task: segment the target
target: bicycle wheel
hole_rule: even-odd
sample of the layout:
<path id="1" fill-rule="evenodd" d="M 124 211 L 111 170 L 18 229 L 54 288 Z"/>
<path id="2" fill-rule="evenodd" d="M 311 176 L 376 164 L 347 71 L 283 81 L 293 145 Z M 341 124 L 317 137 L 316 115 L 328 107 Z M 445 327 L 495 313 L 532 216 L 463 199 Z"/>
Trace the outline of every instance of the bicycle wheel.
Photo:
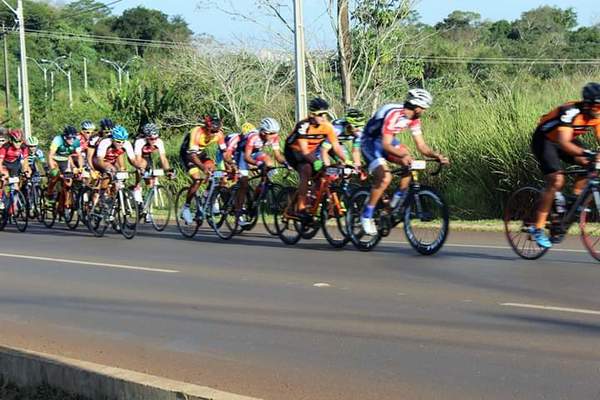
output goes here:
<path id="1" fill-rule="evenodd" d="M 592 257 L 600 262 L 600 204 L 597 203 L 594 196 L 594 192 L 592 192 L 587 195 L 582 204 L 582 208 L 580 214 L 580 222 L 581 238 L 584 245 Z"/>
<path id="2" fill-rule="evenodd" d="M 88 219 L 90 214 L 93 203 L 93 194 L 94 192 L 92 188 L 86 187 L 81 190 L 81 191 L 78 197 L 77 206 L 77 212 L 80 217 L 81 222 L 87 227 L 89 228 L 89 223 Z"/>
<path id="3" fill-rule="evenodd" d="M 102 237 L 108 228 L 109 224 L 109 213 L 112 213 L 112 199 L 106 198 L 104 194 L 98 195 L 96 199 L 90 199 L 90 203 L 88 207 L 87 214 L 88 229 L 97 237 Z M 108 200 L 111 204 L 106 204 Z"/>
<path id="4" fill-rule="evenodd" d="M 4 203 L 4 207 L 0 212 L 0 231 L 4 230 L 8 222 L 9 215 L 8 210 L 8 196 L 10 196 L 6 193 L 3 193 L 3 195 L 1 199 L 0 198 L 0 202 Z"/>
<path id="5" fill-rule="evenodd" d="M 448 208 L 443 198 L 435 189 L 425 186 L 421 186 L 420 191 L 411 193 L 404 205 L 404 231 L 409 243 L 419 253 L 425 255 L 433 255 L 441 249 L 447 238 L 449 230 L 449 213 Z"/>
<path id="6" fill-rule="evenodd" d="M 28 209 L 26 199 L 22 192 L 15 190 L 12 196 L 12 203 L 9 207 L 9 212 L 12 216 L 18 231 L 21 232 L 25 232 L 28 226 Z"/>
<path id="7" fill-rule="evenodd" d="M 332 192 L 331 194 L 331 198 L 323 200 L 321 208 L 321 225 L 325 238 L 332 247 L 337 248 L 343 248 L 350 240 L 348 233 L 347 235 L 346 216 L 346 209 L 345 203 L 340 193 Z"/>
<path id="8" fill-rule="evenodd" d="M 182 211 L 186 198 L 189 187 L 184 187 L 178 193 L 175 201 L 176 221 L 177 226 L 180 232 L 184 237 L 191 238 L 196 235 L 202 222 L 202 218 L 200 216 L 200 212 L 198 208 L 199 202 L 196 194 L 190 205 L 190 210 L 193 217 L 192 222 L 188 224 L 182 216 Z"/>
<path id="9" fill-rule="evenodd" d="M 288 187 L 282 189 L 277 197 L 276 214 L 274 214 L 274 221 L 278 235 L 282 242 L 289 245 L 296 244 L 301 239 L 300 222 L 289 217 L 288 214 L 288 210 L 293 210 L 295 206 L 295 202 L 297 197 L 297 188 Z"/>
<path id="10" fill-rule="evenodd" d="M 370 192 L 369 189 L 361 189 L 356 191 L 349 201 L 347 206 L 346 221 L 346 226 L 348 235 L 354 246 L 361 251 L 371 251 L 378 244 L 382 237 L 380 233 L 372 236 L 366 234 L 362 228 L 361 219 L 362 211 L 370 196 Z M 380 221 L 379 212 L 376 210 L 374 217 L 376 224 Z"/>
<path id="11" fill-rule="evenodd" d="M 75 230 L 78 226 L 80 221 L 80 217 L 77 211 L 78 209 L 77 205 L 79 201 L 80 191 L 72 189 L 66 192 L 65 204 L 68 200 L 69 205 L 67 208 L 66 204 L 63 209 L 63 218 L 67 227 L 71 230 Z"/>
<path id="12" fill-rule="evenodd" d="M 505 207 L 504 215 L 505 235 L 510 245 L 517 255 L 525 259 L 532 260 L 542 257 L 549 249 L 539 246 L 528 231 L 528 227 L 535 225 L 536 213 L 540 195 L 540 190 L 532 187 L 523 187 L 514 192 L 510 197 Z"/>
<path id="13" fill-rule="evenodd" d="M 49 229 L 53 227 L 56 221 L 57 215 L 56 211 L 57 209 L 57 201 L 50 202 L 47 198 L 46 193 L 42 197 L 42 205 L 41 220 L 44 226 Z"/>
<path id="14" fill-rule="evenodd" d="M 235 189 L 231 190 L 227 188 L 216 188 L 213 193 L 209 201 L 210 224 L 217 236 L 222 239 L 227 240 L 232 239 L 238 228 L 238 219 L 234 207 L 236 191 Z"/>
<path id="15" fill-rule="evenodd" d="M 171 191 L 167 188 L 158 184 L 154 190 L 150 190 L 145 204 L 148 204 L 147 214 L 154 229 L 159 232 L 164 230 L 168 226 L 172 210 L 173 209 L 172 202 L 173 197 Z"/>
<path id="16" fill-rule="evenodd" d="M 267 191 L 264 196 L 260 201 L 258 206 L 261 219 L 266 230 L 270 235 L 277 236 L 278 234 L 277 227 L 273 216 L 279 212 L 275 209 L 277 206 L 277 196 L 279 192 L 282 188 L 278 185 L 272 185 L 268 187 Z"/>
<path id="17" fill-rule="evenodd" d="M 139 218 L 139 209 L 134 197 L 132 191 L 126 189 L 122 189 L 117 192 L 117 195 L 115 201 L 117 201 L 116 214 L 117 220 L 117 224 L 120 229 L 120 233 L 127 239 L 132 239 L 136 235 Z"/>
<path id="18" fill-rule="evenodd" d="M 258 221 L 259 217 L 259 206 L 260 205 L 256 204 L 255 195 L 251 187 L 246 194 L 244 204 L 243 214 L 247 222 L 244 226 L 239 226 L 237 234 L 243 231 L 251 231 L 256 225 Z"/>

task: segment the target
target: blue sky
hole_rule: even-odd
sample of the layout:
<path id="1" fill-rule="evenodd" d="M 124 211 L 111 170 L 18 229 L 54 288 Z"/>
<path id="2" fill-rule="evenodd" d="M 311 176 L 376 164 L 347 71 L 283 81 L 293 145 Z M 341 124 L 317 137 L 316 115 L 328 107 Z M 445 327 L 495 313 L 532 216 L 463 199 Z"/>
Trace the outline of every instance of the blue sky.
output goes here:
<path id="1" fill-rule="evenodd" d="M 431 24 L 438 22 L 454 10 L 476 11 L 481 14 L 483 18 L 492 20 L 505 19 L 512 20 L 518 18 L 522 12 L 543 5 L 551 5 L 563 8 L 572 7 L 577 11 L 580 24 L 589 25 L 600 22 L 600 9 L 598 0 L 502 0 L 498 1 L 468 0 L 420 0 L 416 7 L 422 18 L 423 22 Z M 199 9 L 198 5 L 203 0 L 143 0 L 124 0 L 114 8 L 114 13 L 120 13 L 125 9 L 141 5 L 151 8 L 156 8 L 170 15 L 182 15 L 195 33 L 210 33 L 218 39 L 224 41 L 234 40 L 236 38 L 261 35 L 261 29 L 252 24 L 234 20 L 221 12 L 214 9 Z M 325 8 L 326 0 L 304 0 L 305 16 L 305 21 L 307 25 L 307 35 L 316 36 L 318 40 L 326 41 L 330 40 L 330 30 Z M 230 0 L 239 10 L 249 14 L 256 13 L 254 0 Z M 226 5 L 227 1 L 215 0 Z M 108 4 L 109 0 L 102 0 Z"/>

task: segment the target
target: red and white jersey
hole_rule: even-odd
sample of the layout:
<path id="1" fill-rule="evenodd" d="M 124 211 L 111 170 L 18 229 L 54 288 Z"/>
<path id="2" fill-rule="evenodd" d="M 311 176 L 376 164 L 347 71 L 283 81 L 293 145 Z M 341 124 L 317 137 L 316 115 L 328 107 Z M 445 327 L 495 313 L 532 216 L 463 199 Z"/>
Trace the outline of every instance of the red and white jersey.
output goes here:
<path id="1" fill-rule="evenodd" d="M 254 153 L 261 151 L 265 147 L 270 147 L 274 150 L 279 150 L 279 139 L 278 135 L 270 135 L 269 139 L 264 141 L 258 131 L 253 131 L 244 136 L 241 142 L 244 146 L 244 152 L 248 149 L 252 149 L 251 152 Z"/>
<path id="2" fill-rule="evenodd" d="M 135 157 L 133 147 L 130 142 L 126 141 L 120 149 L 114 148 L 111 137 L 101 140 L 96 151 L 96 158 L 101 159 L 110 164 L 114 164 L 117 160 L 122 154 L 126 153 L 128 158 L 132 161 Z"/>
<path id="3" fill-rule="evenodd" d="M 368 122 L 363 132 L 363 137 L 370 139 L 380 138 L 385 135 L 389 135 L 394 136 L 399 133 L 409 130 L 414 137 L 422 134 L 421 127 L 421 123 L 420 119 L 409 119 L 406 115 L 403 105 L 399 104 L 389 104 L 380 108 Z"/>
<path id="4" fill-rule="evenodd" d="M 137 138 L 134 144 L 134 152 L 135 156 L 149 157 L 152 153 L 157 152 L 161 155 L 165 155 L 165 151 L 164 142 L 159 138 L 152 142 L 151 142 L 145 138 Z"/>

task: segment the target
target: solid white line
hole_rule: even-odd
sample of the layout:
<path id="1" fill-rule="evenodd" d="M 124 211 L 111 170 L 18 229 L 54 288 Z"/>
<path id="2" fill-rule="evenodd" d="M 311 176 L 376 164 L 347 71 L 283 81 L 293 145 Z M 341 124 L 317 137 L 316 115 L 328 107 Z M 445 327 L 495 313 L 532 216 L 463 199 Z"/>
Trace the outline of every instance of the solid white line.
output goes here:
<path id="1" fill-rule="evenodd" d="M 5 253 L 0 253 L 0 257 L 14 258 L 41 261 L 46 261 L 70 264 L 84 265 L 91 266 L 111 268 L 129 270 L 164 273 L 178 273 L 179 271 L 170 269 L 150 268 L 137 266 L 105 263 L 85 261 L 46 257 L 33 256 Z"/>
<path id="2" fill-rule="evenodd" d="M 537 309 L 542 310 L 555 311 L 575 313 L 593 315 L 600 315 L 600 311 L 584 309 L 551 306 L 537 305 L 530 304 L 512 303 L 500 303 L 501 306 L 516 307 L 520 308 Z"/>

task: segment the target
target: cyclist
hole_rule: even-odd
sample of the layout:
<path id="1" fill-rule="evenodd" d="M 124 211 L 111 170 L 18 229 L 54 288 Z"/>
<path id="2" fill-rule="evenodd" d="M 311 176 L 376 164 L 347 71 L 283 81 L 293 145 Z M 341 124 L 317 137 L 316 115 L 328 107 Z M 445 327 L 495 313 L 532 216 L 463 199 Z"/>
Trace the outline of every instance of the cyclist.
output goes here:
<path id="1" fill-rule="evenodd" d="M 219 153 L 226 150 L 225 137 L 223 132 L 221 119 L 216 115 L 206 115 L 202 124 L 193 128 L 189 134 L 185 137 L 180 150 L 180 157 L 182 162 L 193 182 L 188 191 L 185 203 L 182 210 L 182 217 L 187 224 L 193 223 L 193 217 L 190 210 L 190 204 L 195 194 L 199 188 L 202 173 L 208 175 L 215 169 L 215 162 L 211 159 L 206 151 L 207 147 L 212 144 L 217 144 Z"/>
<path id="2" fill-rule="evenodd" d="M 560 161 L 572 164 L 586 165 L 597 157 L 595 153 L 586 149 L 578 136 L 594 130 L 596 138 L 600 140 L 600 83 L 591 82 L 584 86 L 582 92 L 582 100 L 565 103 L 541 117 L 532 139 L 531 148 L 538 162 L 546 183 L 537 209 L 535 225 L 528 228 L 539 247 L 550 248 L 552 244 L 544 232 L 544 228 L 555 196 L 564 201 L 561 191 L 565 183 L 564 171 Z M 576 180 L 574 187 L 574 194 L 579 195 L 586 184 L 586 177 L 581 177 Z"/>
<path id="3" fill-rule="evenodd" d="M 4 145 L 7 141 L 7 137 L 8 131 L 6 128 L 2 127 L 0 127 L 0 146 Z"/>
<path id="4" fill-rule="evenodd" d="M 137 162 L 132 144 L 128 141 L 129 135 L 127 129 L 121 125 L 117 125 L 112 128 L 111 137 L 102 139 L 99 143 L 93 160 L 95 169 L 99 171 L 110 175 L 114 175 L 118 171 L 126 170 L 126 164 L 124 158 L 125 153 L 130 164 L 139 169 L 142 169 L 142 164 Z"/>
<path id="5" fill-rule="evenodd" d="M 240 188 L 237 193 L 236 197 L 235 206 L 236 213 L 240 214 L 241 209 L 248 189 L 249 171 L 250 167 L 273 167 L 273 162 L 270 156 L 264 152 L 265 147 L 270 147 L 278 164 L 288 165 L 281 153 L 279 143 L 279 137 L 280 125 L 274 118 L 264 118 L 261 121 L 258 129 L 251 130 L 239 140 L 235 157 L 235 161 L 238 165 L 240 176 Z M 240 226 L 244 226 L 250 223 L 241 216 L 238 216 Z"/>
<path id="6" fill-rule="evenodd" d="M 148 172 L 153 169 L 153 164 L 152 153 L 158 153 L 160 159 L 161 167 L 166 170 L 169 176 L 173 176 L 166 154 L 164 143 L 159 136 L 159 127 L 153 123 L 147 123 L 141 127 L 141 135 L 134 141 L 134 153 L 136 161 L 143 171 Z M 140 182 L 142 175 L 138 173 L 136 176 L 136 185 L 133 192 L 136 202 L 143 203 L 142 192 Z"/>
<path id="7" fill-rule="evenodd" d="M 49 177 L 47 192 L 47 197 L 50 203 L 54 202 L 56 197 L 54 191 L 56 185 L 66 171 L 73 171 L 73 159 L 77 160 L 76 167 L 83 167 L 83 159 L 77 129 L 72 126 L 65 126 L 62 133 L 53 138 L 48 155 Z M 71 178 L 63 181 L 68 189 L 71 185 Z"/>
<path id="8" fill-rule="evenodd" d="M 340 143 L 350 143 L 352 150 L 352 157 L 353 165 L 357 171 L 361 168 L 361 150 L 360 152 L 362 131 L 366 123 L 366 118 L 363 112 L 354 108 L 349 108 L 346 113 L 346 117 L 332 121 L 334 130 Z M 331 164 L 330 156 L 335 156 L 332 153 L 332 147 L 330 142 L 326 140 L 320 145 L 320 156 L 326 166 Z M 348 152 L 345 151 L 347 160 L 349 157 Z M 344 146 L 342 149 L 347 150 Z"/>
<path id="9" fill-rule="evenodd" d="M 89 142 L 91 138 L 95 136 L 96 130 L 96 126 L 91 120 L 86 120 L 81 123 L 81 129 L 78 134 L 78 138 L 80 142 L 81 149 L 83 154 L 87 154 L 87 150 L 89 147 Z M 87 156 L 85 161 L 87 164 Z"/>
<path id="10" fill-rule="evenodd" d="M 241 125 L 241 133 L 234 132 L 226 135 L 224 140 L 225 144 L 225 150 L 224 150 L 218 154 L 218 169 L 224 169 L 226 168 L 230 171 L 236 167 L 237 167 L 235 157 L 240 142 L 245 136 L 251 132 L 256 131 L 256 127 L 251 123 L 247 122 Z M 221 163 L 225 160 L 225 164 Z"/>
<path id="11" fill-rule="evenodd" d="M 0 147 L 0 172 L 2 175 L 3 179 L 0 179 L 0 209 L 4 209 L 5 205 L 3 199 L 4 193 L 5 177 L 11 177 L 18 176 L 23 171 L 26 175 L 30 175 L 30 172 L 28 162 L 28 149 L 23 143 L 23 132 L 19 129 L 12 129 L 7 133 L 8 141 Z"/>
<path id="12" fill-rule="evenodd" d="M 38 138 L 34 136 L 31 136 L 26 139 L 26 145 L 28 148 L 28 161 L 29 167 L 33 175 L 39 175 L 38 164 L 44 166 L 45 166 L 46 162 L 45 156 L 43 152 L 39 147 L 39 142 Z"/>
<path id="13" fill-rule="evenodd" d="M 93 176 L 95 171 L 94 162 L 93 160 L 95 156 L 96 151 L 100 141 L 111 136 L 112 130 L 115 126 L 113 121 L 108 118 L 104 118 L 99 122 L 100 130 L 94 134 L 91 135 L 88 142 L 88 148 L 86 154 L 87 164 L 91 171 Z"/>
<path id="14" fill-rule="evenodd" d="M 339 143 L 332 124 L 327 120 L 330 114 L 328 102 L 320 98 L 314 98 L 309 103 L 309 115 L 306 119 L 299 121 L 292 132 L 286 140 L 284 153 L 286 161 L 299 173 L 299 180 L 297 209 L 292 211 L 294 214 L 289 216 L 302 218 L 310 218 L 306 211 L 306 200 L 309 181 L 312 175 L 323 168 L 323 161 L 318 158 L 318 148 L 326 139 L 331 143 L 334 153 L 342 162 L 346 164 L 346 155 Z"/>
<path id="15" fill-rule="evenodd" d="M 424 111 L 432 105 L 433 98 L 429 92 L 423 89 L 410 89 L 403 104 L 389 104 L 380 108 L 368 122 L 363 131 L 361 148 L 363 156 L 368 164 L 369 173 L 373 174 L 374 179 L 369 200 L 363 211 L 361 218 L 362 228 L 367 235 L 377 235 L 377 228 L 374 222 L 373 216 L 375 208 L 381 197 L 393 179 L 386 161 L 408 166 L 413 161 L 407 148 L 394 136 L 409 129 L 418 151 L 424 156 L 434 158 L 445 164 L 449 162 L 446 157 L 432 150 L 425 142 L 422 134 L 420 118 Z M 410 181 L 410 175 L 401 180 L 397 191 L 391 204 L 399 204 L 405 194 Z"/>

